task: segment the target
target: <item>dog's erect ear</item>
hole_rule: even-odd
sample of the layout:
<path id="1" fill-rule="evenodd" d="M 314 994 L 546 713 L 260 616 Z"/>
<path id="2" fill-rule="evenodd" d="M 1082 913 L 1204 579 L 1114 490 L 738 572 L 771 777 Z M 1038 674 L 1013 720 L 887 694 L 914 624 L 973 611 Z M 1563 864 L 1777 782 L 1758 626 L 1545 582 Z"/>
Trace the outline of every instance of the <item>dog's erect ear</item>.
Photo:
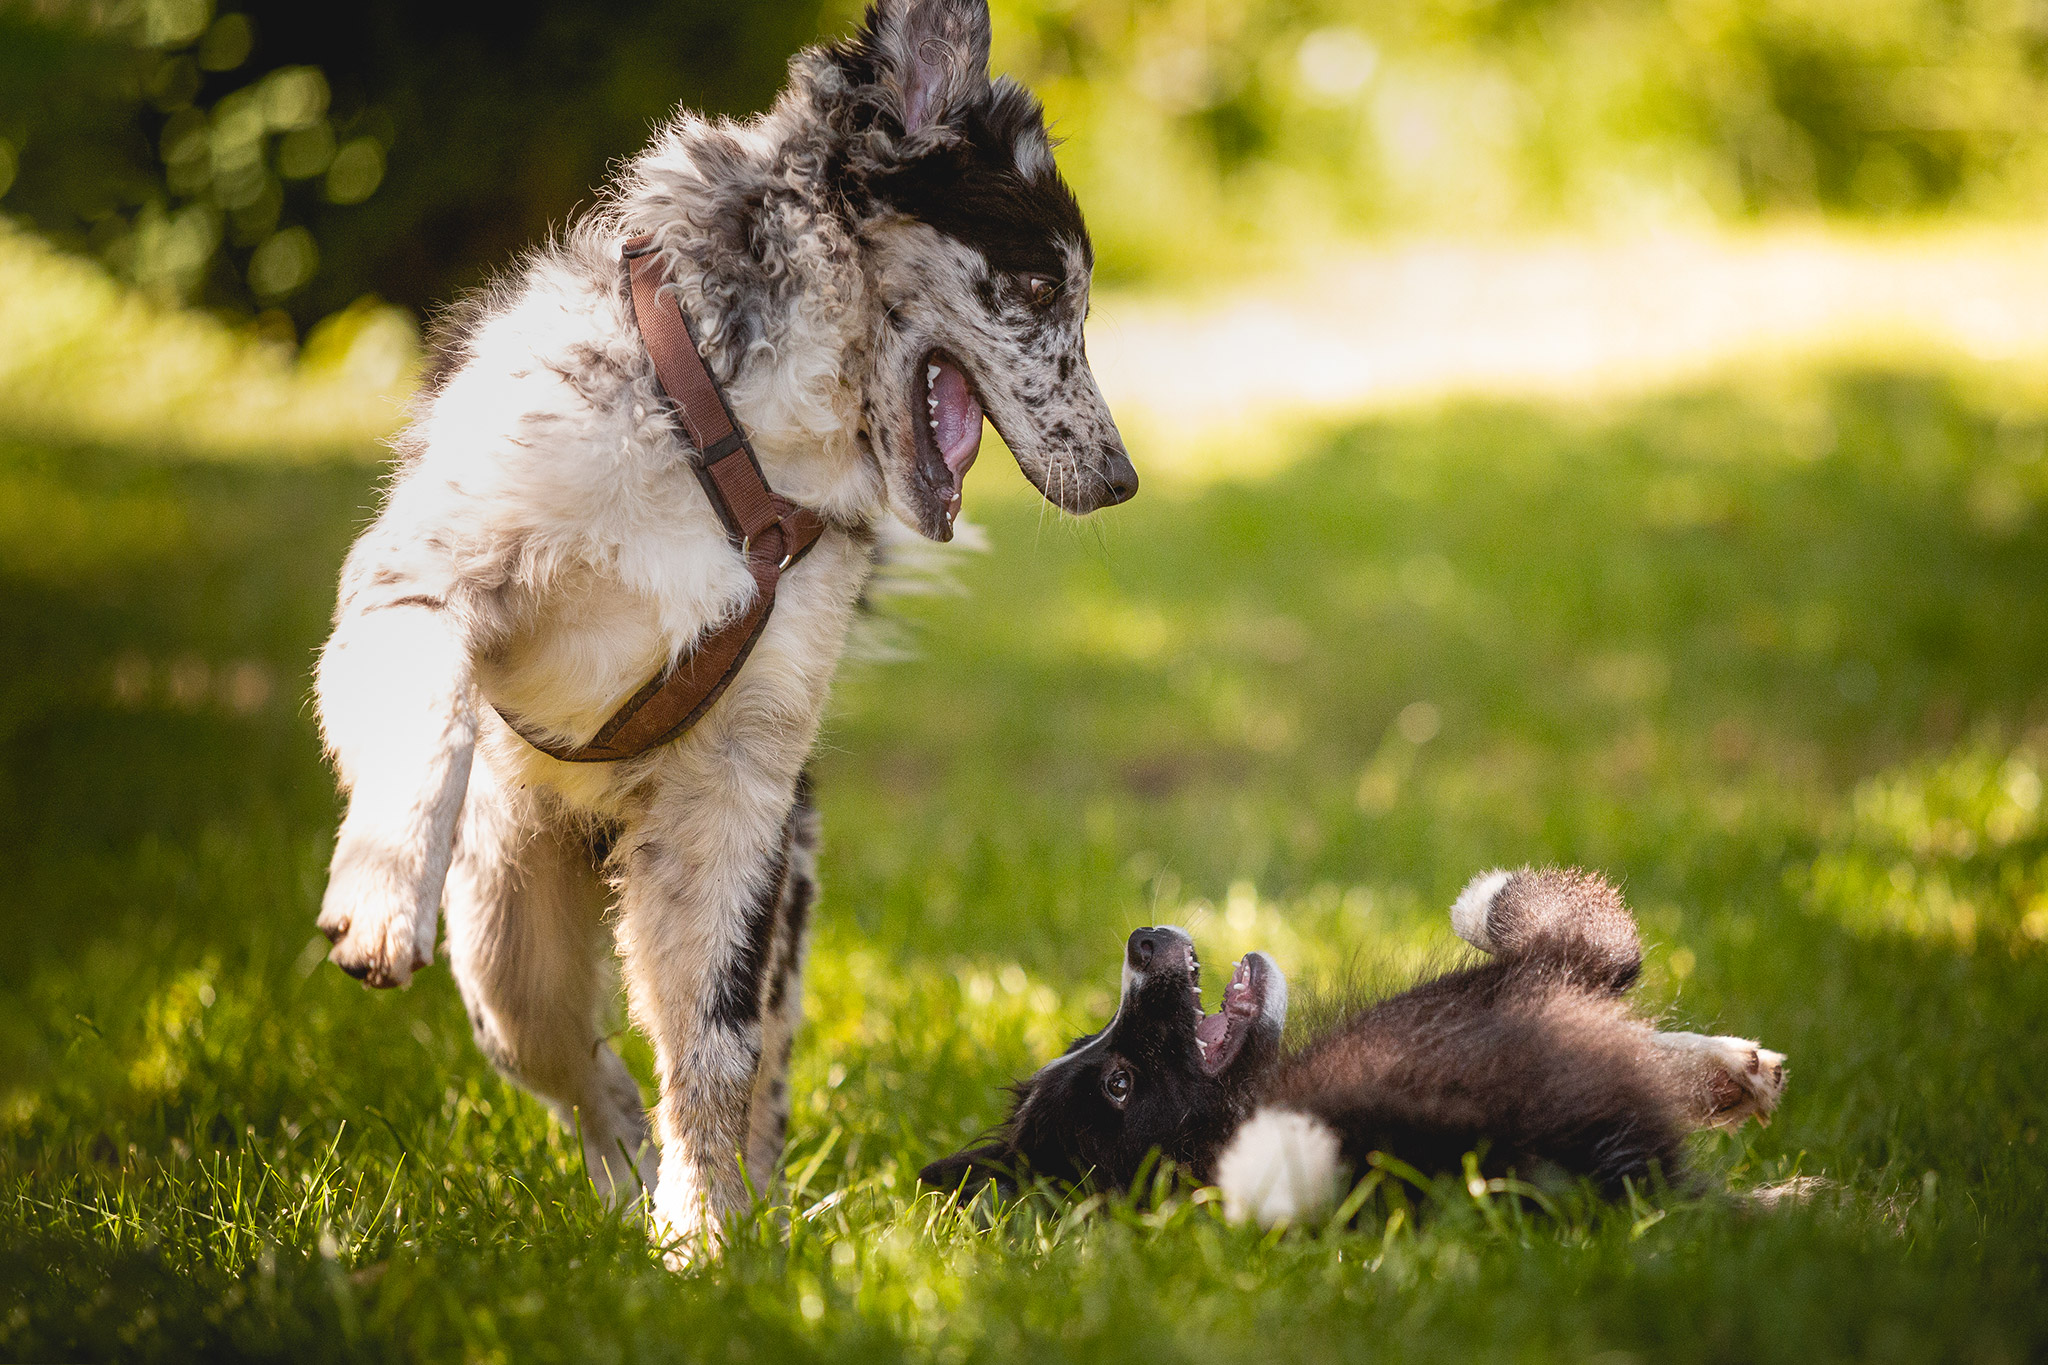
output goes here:
<path id="1" fill-rule="evenodd" d="M 963 1150 L 929 1164 L 919 1174 L 920 1183 L 966 1200 L 971 1199 L 992 1181 L 1004 1198 L 1014 1197 L 1018 1188 L 1017 1157 L 1015 1151 L 1000 1143 L 989 1143 L 977 1148 Z"/>
<path id="2" fill-rule="evenodd" d="M 911 134 L 945 121 L 987 96 L 991 22 L 986 0 L 878 0 L 867 13 L 868 39 L 881 60 L 883 83 L 888 87 L 906 132 Z"/>

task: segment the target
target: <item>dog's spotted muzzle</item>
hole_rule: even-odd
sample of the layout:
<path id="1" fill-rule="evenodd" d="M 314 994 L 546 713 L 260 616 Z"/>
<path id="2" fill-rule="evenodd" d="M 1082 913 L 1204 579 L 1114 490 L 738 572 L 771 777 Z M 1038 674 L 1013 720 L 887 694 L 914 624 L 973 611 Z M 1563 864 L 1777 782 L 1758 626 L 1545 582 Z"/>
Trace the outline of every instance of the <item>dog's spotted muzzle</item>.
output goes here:
<path id="1" fill-rule="evenodd" d="M 962 507 L 965 478 L 979 454 L 984 416 L 992 419 L 968 370 L 944 350 L 936 348 L 924 353 L 912 382 L 916 474 L 932 527 L 941 539 L 948 537 Z M 998 423 L 998 429 L 1019 459 L 1020 469 L 1046 499 L 1070 514 L 1083 515 L 1130 500 L 1138 489 L 1139 479 L 1133 463 L 1118 440 L 1099 441 L 1079 447 L 1079 453 L 1058 449 L 1047 455 L 1032 454 L 1044 443 L 1016 439 Z"/>
<path id="2" fill-rule="evenodd" d="M 1087 458 L 1070 466 L 1041 471 L 1020 460 L 1020 465 L 1027 477 L 1044 497 L 1062 510 L 1075 515 L 1083 515 L 1130 500 L 1137 492 L 1139 480 L 1134 465 L 1121 445 L 1105 442 L 1094 447 Z"/>

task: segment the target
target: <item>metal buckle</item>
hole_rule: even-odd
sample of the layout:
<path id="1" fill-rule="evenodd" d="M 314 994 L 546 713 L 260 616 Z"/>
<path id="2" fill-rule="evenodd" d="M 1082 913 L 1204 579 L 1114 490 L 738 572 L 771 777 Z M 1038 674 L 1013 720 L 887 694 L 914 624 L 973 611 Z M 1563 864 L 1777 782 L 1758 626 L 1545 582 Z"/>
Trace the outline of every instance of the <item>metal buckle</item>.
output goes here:
<path id="1" fill-rule="evenodd" d="M 785 554 L 776 568 L 777 573 L 787 570 L 793 562 L 795 555 L 788 548 L 793 541 L 783 519 L 779 518 L 763 529 L 763 534 L 772 529 L 781 529 L 786 549 Z M 755 537 L 750 535 L 743 537 L 741 551 L 744 558 L 751 560 L 751 550 Z"/>

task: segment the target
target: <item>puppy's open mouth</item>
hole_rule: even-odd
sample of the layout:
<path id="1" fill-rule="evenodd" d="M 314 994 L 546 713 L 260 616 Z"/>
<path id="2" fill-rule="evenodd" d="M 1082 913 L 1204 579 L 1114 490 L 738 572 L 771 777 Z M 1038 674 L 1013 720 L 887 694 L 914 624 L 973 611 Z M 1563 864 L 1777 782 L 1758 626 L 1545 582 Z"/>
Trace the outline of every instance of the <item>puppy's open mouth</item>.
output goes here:
<path id="1" fill-rule="evenodd" d="M 1253 1024 L 1265 1012 L 1271 968 L 1264 954 L 1249 954 L 1239 961 L 1225 990 L 1220 1008 L 1215 1013 L 1201 1014 L 1198 989 L 1194 1006 L 1199 1017 L 1195 1032 L 1195 1039 L 1203 1070 L 1210 1075 L 1218 1074 L 1238 1055 Z"/>
<path id="2" fill-rule="evenodd" d="M 915 416 L 919 416 L 917 442 L 919 472 L 943 508 L 949 525 L 961 508 L 964 479 L 978 453 L 983 431 L 983 409 L 964 372 L 940 350 L 929 352 L 919 370 Z"/>

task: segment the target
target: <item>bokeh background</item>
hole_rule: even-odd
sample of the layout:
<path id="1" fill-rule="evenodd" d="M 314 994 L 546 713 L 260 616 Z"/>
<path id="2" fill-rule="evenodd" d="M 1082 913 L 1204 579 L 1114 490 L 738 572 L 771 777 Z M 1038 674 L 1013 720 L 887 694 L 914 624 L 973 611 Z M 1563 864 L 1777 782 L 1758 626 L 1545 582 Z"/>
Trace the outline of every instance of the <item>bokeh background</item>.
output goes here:
<path id="1" fill-rule="evenodd" d="M 1676 0 L 1395 0 L 1369 6 L 1227 0 L 1105 4 L 997 2 L 996 65 L 1034 86 L 1074 143 L 1061 160 L 1089 209 L 1106 283 L 1161 283 L 1286 259 L 1305 244 L 1397 231 L 1666 228 L 1807 218 L 1897 225 L 1956 213 L 2022 220 L 2048 200 L 2048 16 L 2016 0 Z M 511 3 L 484 17 L 460 6 L 251 4 L 218 10 L 207 0 L 35 1 L 6 9 L 0 174 L 9 211 L 166 301 L 285 315 L 299 332 L 365 295 L 424 310 L 564 219 L 675 102 L 741 115 L 772 99 L 791 48 L 848 23 L 858 5 L 775 0 L 729 6 Z"/>
<path id="2" fill-rule="evenodd" d="M 446 970 L 370 995 L 326 965 L 313 923 L 337 811 L 306 699 L 342 553 L 370 515 L 429 312 L 565 221 L 676 102 L 742 116 L 771 100 L 790 50 L 852 22 L 846 3 L 318 4 L 0 0 L 0 1354 L 12 1358 L 850 1359 L 2027 1360 L 2048 1352 L 2048 815 L 2048 7 L 2035 0 L 998 1 L 995 62 L 1045 97 L 1100 255 L 1089 350 L 1146 482 L 1133 504 L 1079 523 L 1049 513 L 991 442 L 966 491 L 990 547 L 950 558 L 940 590 L 895 597 L 842 679 L 816 764 L 829 835 L 785 1187 L 712 1272 L 676 1280 L 587 1189 L 574 1141 L 478 1058 Z M 1267 1238 L 1223 1226 L 1200 1194 L 959 1218 L 913 1196 L 913 1172 L 999 1116 L 1002 1084 L 1107 1015 L 1121 939 L 1141 923 L 1189 923 L 1210 962 L 1262 946 L 1305 987 L 1373 989 L 1457 958 L 1443 909 L 1474 871 L 1531 860 L 1598 865 L 1624 884 L 1646 927 L 1645 1005 L 1676 1025 L 1754 1035 L 1792 1055 L 1792 1090 L 1774 1126 L 1697 1145 L 1708 1186 L 1534 1210 L 1481 1184 L 1378 1190 L 1351 1228 Z M 1750 1196 L 1817 1179 L 1766 1213 Z"/>

